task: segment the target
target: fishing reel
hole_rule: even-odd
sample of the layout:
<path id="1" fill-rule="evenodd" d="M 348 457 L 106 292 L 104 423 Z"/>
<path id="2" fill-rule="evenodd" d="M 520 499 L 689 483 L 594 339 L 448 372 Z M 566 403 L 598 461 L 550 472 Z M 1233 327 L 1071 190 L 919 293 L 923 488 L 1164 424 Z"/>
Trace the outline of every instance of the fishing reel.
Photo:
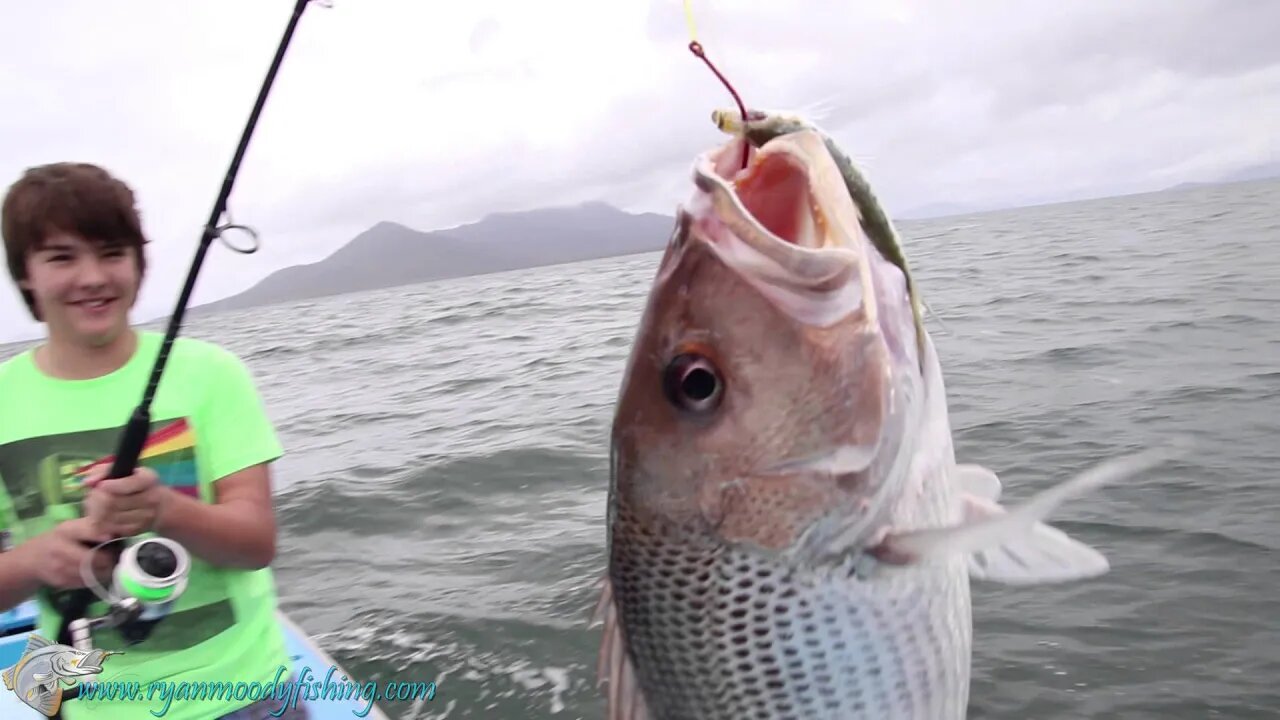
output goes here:
<path id="1" fill-rule="evenodd" d="M 97 629 L 114 628 L 132 645 L 147 638 L 155 624 L 166 616 L 186 588 L 191 564 L 190 555 L 182 545 L 168 538 L 149 537 L 134 540 L 122 552 L 113 572 L 112 586 L 109 592 L 99 584 L 85 566 L 81 568 L 87 584 L 109 606 L 104 616 L 73 619 L 69 627 L 73 646 L 86 652 L 92 650 L 92 632 Z M 86 567 L 91 560 L 86 556 Z"/>
<path id="2" fill-rule="evenodd" d="M 189 552 L 180 544 L 168 538 L 150 537 L 145 538 L 117 538 L 97 545 L 86 555 L 81 567 L 81 574 L 88 588 L 108 605 L 106 614 L 96 617 L 78 617 L 70 622 L 66 629 L 73 647 L 85 653 L 93 653 L 93 630 L 115 628 L 130 645 L 146 639 L 156 624 L 166 616 L 186 588 L 191 564 Z M 114 568 L 110 592 L 102 586 L 91 572 L 92 555 L 106 545 L 123 541 L 129 543 L 121 554 Z M 83 685 L 96 679 L 97 673 L 80 676 L 76 685 L 64 691 L 62 699 L 66 701 L 78 698 Z"/>

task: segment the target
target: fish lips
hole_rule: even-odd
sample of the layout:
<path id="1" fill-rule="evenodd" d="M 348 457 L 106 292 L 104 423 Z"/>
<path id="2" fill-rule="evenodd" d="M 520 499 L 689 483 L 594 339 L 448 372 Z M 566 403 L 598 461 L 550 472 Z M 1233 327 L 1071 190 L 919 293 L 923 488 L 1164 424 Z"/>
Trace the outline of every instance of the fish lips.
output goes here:
<path id="1" fill-rule="evenodd" d="M 76 666 L 75 671 L 71 674 L 76 676 L 83 675 L 89 675 L 101 673 L 104 668 L 99 664 L 83 663 Z"/>
<path id="2" fill-rule="evenodd" d="M 796 321 L 816 327 L 828 327 L 875 302 L 865 256 L 870 243 L 861 226 L 859 212 L 847 191 L 842 176 L 818 134 L 811 132 L 798 132 L 776 138 L 759 149 L 752 148 L 747 168 L 734 170 L 741 157 L 742 138 L 736 139 L 697 157 L 692 172 L 694 192 L 679 211 L 679 225 L 673 244 L 677 253 L 687 243 L 704 243 L 715 255 Z M 666 264 L 669 272 L 677 263 Z"/>

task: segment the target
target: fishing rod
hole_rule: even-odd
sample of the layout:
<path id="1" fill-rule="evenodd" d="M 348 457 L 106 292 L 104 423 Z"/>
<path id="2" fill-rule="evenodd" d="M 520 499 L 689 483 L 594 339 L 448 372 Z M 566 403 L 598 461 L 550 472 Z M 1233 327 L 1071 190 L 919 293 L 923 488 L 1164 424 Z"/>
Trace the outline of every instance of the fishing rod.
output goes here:
<path id="1" fill-rule="evenodd" d="M 208 249 L 215 238 L 234 251 L 249 255 L 257 250 L 257 233 L 248 227 L 232 224 L 218 224 L 224 214 L 235 180 L 269 93 L 302 14 L 309 2 L 320 2 L 323 7 L 332 7 L 330 0 L 296 0 L 292 13 L 260 90 L 200 239 L 199 244 L 139 405 L 133 411 L 121 435 L 108 478 L 122 478 L 133 474 L 147 438 L 151 421 L 151 406 Z M 71 625 L 77 625 L 77 636 L 94 626 L 120 626 L 136 620 L 149 606 L 167 608 L 176 598 L 171 591 L 181 592 L 189 560 L 182 545 L 160 538 L 143 541 L 149 546 L 134 545 L 127 550 L 125 560 L 117 570 L 117 582 L 135 602 L 124 604 L 124 609 L 113 607 L 107 616 L 87 622 L 83 616 L 96 596 L 88 587 L 69 591 L 60 611 L 61 623 L 57 643 L 72 644 Z M 226 241 L 222 234 L 231 229 L 244 230 L 254 242 L 247 250 Z M 78 697 L 80 685 L 63 694 L 63 700 Z M 120 568 L 124 568 L 130 576 L 119 582 Z"/>
<path id="2" fill-rule="evenodd" d="M 150 406 L 167 362 L 169 352 L 178 332 L 195 284 L 196 278 L 212 240 L 221 237 L 226 230 L 236 228 L 248 232 L 256 243 L 249 249 L 243 250 L 224 241 L 225 246 L 243 254 L 251 254 L 257 250 L 257 234 L 251 228 L 230 224 L 219 226 L 215 225 L 225 212 L 230 193 L 257 122 L 284 56 L 305 7 L 312 0 L 296 0 L 294 9 L 262 86 L 204 230 L 184 286 L 179 297 L 141 402 L 134 411 L 123 434 L 109 477 L 118 478 L 132 474 L 146 439 L 150 421 Z"/>

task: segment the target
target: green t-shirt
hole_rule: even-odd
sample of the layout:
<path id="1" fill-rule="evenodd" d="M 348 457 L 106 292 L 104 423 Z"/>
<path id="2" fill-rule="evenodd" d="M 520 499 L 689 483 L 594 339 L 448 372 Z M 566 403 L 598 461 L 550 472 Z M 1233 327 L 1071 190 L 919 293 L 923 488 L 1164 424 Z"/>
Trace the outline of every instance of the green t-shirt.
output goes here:
<path id="1" fill-rule="evenodd" d="M 162 700 L 161 689 L 181 683 L 265 683 L 287 678 L 291 665 L 277 620 L 274 579 L 270 568 L 251 570 L 214 567 L 192 554 L 188 588 L 146 641 L 130 647 L 115 630 L 94 630 L 94 647 L 123 652 L 106 657 L 98 682 L 139 682 L 143 694 L 135 701 L 76 698 L 61 705 L 65 720 L 117 720 L 162 715 L 169 720 L 210 720 L 252 702 L 248 697 Z M 80 516 L 83 491 L 79 480 L 90 466 L 111 460 L 124 425 L 140 400 L 162 340 L 159 334 L 140 331 L 138 350 L 124 368 L 100 378 L 73 381 L 53 379 L 36 369 L 30 349 L 0 365 L 0 524 L 14 546 L 49 529 L 57 521 Z M 163 484 L 207 503 L 214 502 L 214 481 L 231 473 L 278 458 L 284 453 L 248 373 L 236 356 L 212 344 L 181 337 L 174 344 L 151 408 L 152 430 L 138 462 L 155 470 Z M 58 618 L 41 592 L 38 634 L 55 642 Z M 105 605 L 95 601 L 89 613 L 100 616 Z"/>

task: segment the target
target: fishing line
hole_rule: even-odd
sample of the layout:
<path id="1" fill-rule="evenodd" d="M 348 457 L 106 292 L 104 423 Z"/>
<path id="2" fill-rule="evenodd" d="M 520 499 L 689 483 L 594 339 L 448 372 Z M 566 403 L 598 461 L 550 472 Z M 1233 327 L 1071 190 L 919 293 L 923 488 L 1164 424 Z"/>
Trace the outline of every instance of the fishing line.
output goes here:
<path id="1" fill-rule="evenodd" d="M 688 48 L 693 55 L 702 60 L 721 82 L 732 96 L 739 109 L 741 120 L 741 132 L 743 141 L 742 164 L 743 170 L 748 166 L 750 146 L 746 136 L 748 123 L 747 111 L 744 104 L 733 85 L 716 67 L 706 55 L 703 47 L 697 38 L 697 31 L 690 0 L 684 0 L 683 4 L 685 19 L 690 38 Z M 943 330 L 944 334 L 952 334 L 940 316 L 928 304 L 922 300 L 926 313 L 937 321 Z"/>
<path id="2" fill-rule="evenodd" d="M 86 588 L 90 590 L 101 600 L 106 603 L 111 604 L 118 602 L 120 598 L 100 582 L 92 571 L 92 561 L 95 552 L 109 545 L 128 538 L 112 538 L 92 546 L 81 562 L 80 569 L 80 577 Z"/>
<path id="3" fill-rule="evenodd" d="M 332 7 L 332 0 L 296 0 L 293 10 L 245 127 L 204 230 L 174 311 L 171 315 L 163 341 L 141 400 L 130 417 L 122 434 L 107 478 L 121 478 L 133 474 L 147 438 L 151 420 L 151 406 L 194 288 L 197 276 L 212 241 L 217 238 L 232 251 L 250 255 L 259 248 L 259 235 L 252 228 L 232 222 L 218 224 L 225 213 L 228 217 L 227 203 L 250 139 L 303 11 L 309 2 L 318 2 L 324 7 Z M 62 618 L 57 643 L 71 644 L 69 627 L 73 620 L 83 619 L 98 590 L 105 589 L 100 587 L 50 592 L 50 600 Z M 225 236 L 234 230 L 248 235 L 251 244 L 246 248 L 232 244 Z M 96 547 L 86 543 L 94 551 L 100 551 L 105 543 Z M 121 537 L 108 542 L 120 542 Z"/>
<path id="4" fill-rule="evenodd" d="M 242 254 L 251 254 L 259 248 L 257 232 L 248 227 L 232 223 L 215 225 L 227 211 L 227 203 L 244 155 L 297 24 L 305 7 L 312 0 L 296 0 L 294 9 L 251 113 L 242 134 L 218 197 L 211 212 L 169 324 L 142 400 L 129 419 L 108 478 L 126 477 L 132 473 L 147 437 L 150 421 L 150 408 L 190 299 L 198 273 L 213 239 L 220 238 L 226 247 Z M 249 235 L 253 243 L 247 251 L 233 245 L 224 238 L 228 230 L 241 230 Z"/>
<path id="5" fill-rule="evenodd" d="M 744 104 L 730 81 L 720 72 L 706 55 L 701 43 L 697 39 L 696 28 L 691 7 L 691 0 L 684 0 L 685 17 L 690 37 L 688 48 L 692 54 L 702 60 L 727 89 L 738 106 L 742 120 L 742 135 L 743 139 L 742 168 L 747 168 L 749 155 L 749 144 L 746 137 L 747 119 L 747 112 Z"/>

